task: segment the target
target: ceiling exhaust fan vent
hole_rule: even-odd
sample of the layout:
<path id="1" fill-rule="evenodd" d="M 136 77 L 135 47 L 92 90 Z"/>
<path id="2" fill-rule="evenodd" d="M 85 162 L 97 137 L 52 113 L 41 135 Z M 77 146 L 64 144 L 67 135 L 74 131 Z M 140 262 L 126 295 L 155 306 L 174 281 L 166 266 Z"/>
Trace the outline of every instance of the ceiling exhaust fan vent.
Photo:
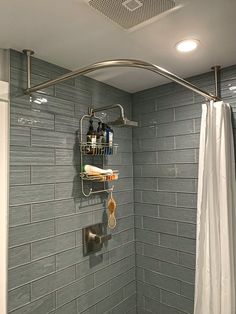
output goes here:
<path id="1" fill-rule="evenodd" d="M 122 5 L 127 9 L 132 12 L 136 10 L 142 6 L 143 6 L 143 3 L 137 0 L 127 0 L 123 2 L 122 1 Z"/>
<path id="2" fill-rule="evenodd" d="M 125 29 L 129 29 L 134 27 L 155 17 L 162 13 L 174 8 L 176 5 L 174 0 L 120 0 L 90 0 L 87 1 L 89 5 Z"/>

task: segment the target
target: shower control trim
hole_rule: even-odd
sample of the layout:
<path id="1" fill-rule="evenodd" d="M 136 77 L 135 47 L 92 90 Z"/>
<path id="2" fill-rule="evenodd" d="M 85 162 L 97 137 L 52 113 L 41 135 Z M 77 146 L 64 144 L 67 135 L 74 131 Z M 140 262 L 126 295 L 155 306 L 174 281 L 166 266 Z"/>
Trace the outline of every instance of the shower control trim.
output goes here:
<path id="1" fill-rule="evenodd" d="M 84 256 L 90 255 L 91 254 L 102 250 L 103 246 L 106 242 L 112 238 L 111 234 L 106 234 L 104 224 L 100 223 L 93 225 L 83 228 L 83 252 Z"/>

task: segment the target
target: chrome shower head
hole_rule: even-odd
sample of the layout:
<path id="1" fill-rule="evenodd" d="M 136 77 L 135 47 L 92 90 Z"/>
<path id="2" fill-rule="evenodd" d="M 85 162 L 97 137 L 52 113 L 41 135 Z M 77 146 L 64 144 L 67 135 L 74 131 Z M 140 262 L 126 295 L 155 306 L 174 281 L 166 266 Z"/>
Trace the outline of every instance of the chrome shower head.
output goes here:
<path id="1" fill-rule="evenodd" d="M 89 108 L 89 115 L 91 116 L 95 114 L 93 113 L 100 112 L 106 110 L 110 110 L 116 108 L 118 108 L 120 111 L 120 116 L 117 120 L 109 122 L 107 123 L 118 127 L 136 127 L 138 126 L 138 122 L 132 121 L 128 119 L 124 116 L 124 108 L 119 104 L 113 104 L 113 105 L 97 108 Z"/>
<path id="2" fill-rule="evenodd" d="M 132 121 L 128 119 L 125 117 L 120 116 L 117 120 L 109 122 L 108 124 L 111 125 L 119 127 L 136 127 L 138 126 L 138 122 L 134 121 Z"/>

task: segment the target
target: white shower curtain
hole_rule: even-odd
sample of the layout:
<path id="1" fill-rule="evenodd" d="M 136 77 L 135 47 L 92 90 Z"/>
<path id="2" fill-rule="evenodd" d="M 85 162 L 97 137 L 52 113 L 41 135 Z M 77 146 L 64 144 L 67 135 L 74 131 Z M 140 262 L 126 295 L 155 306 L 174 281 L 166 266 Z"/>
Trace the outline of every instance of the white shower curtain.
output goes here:
<path id="1" fill-rule="evenodd" d="M 222 102 L 211 102 L 202 106 L 202 116 L 200 140 L 199 167 L 197 229 L 197 252 L 196 271 L 195 294 L 194 314 L 236 314 L 235 301 L 236 295 L 235 283 L 236 269 L 235 257 L 236 251 L 236 221 L 235 217 L 236 201 L 235 165 L 233 136 L 231 120 L 231 110 L 229 105 Z"/>

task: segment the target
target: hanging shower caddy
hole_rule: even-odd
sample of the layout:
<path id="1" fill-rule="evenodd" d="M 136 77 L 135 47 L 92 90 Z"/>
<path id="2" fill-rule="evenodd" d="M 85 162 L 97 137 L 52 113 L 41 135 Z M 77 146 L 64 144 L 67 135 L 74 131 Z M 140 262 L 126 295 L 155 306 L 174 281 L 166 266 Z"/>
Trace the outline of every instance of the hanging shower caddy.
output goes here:
<path id="1" fill-rule="evenodd" d="M 87 135 L 83 135 L 83 124 L 85 120 L 93 119 L 99 122 L 103 123 L 102 119 L 96 116 L 94 112 L 91 110 L 89 115 L 83 115 L 80 121 L 80 152 L 81 174 L 80 172 L 82 194 L 87 197 L 91 196 L 89 195 L 105 192 L 109 193 L 113 191 L 114 185 L 109 188 L 108 183 L 118 179 L 119 173 L 117 170 L 113 170 L 113 174 L 97 174 L 91 175 L 83 171 L 85 164 L 85 160 L 86 156 L 92 157 L 96 164 L 96 157 L 101 156 L 102 158 L 102 169 L 104 166 L 106 157 L 117 153 L 118 146 L 117 144 L 101 143 L 97 144 L 93 143 L 88 143 L 82 139 Z M 85 192 L 85 181 L 96 184 L 97 183 L 103 183 L 103 189 L 95 189 L 95 191 L 93 187 L 90 187 L 88 192 Z"/>

